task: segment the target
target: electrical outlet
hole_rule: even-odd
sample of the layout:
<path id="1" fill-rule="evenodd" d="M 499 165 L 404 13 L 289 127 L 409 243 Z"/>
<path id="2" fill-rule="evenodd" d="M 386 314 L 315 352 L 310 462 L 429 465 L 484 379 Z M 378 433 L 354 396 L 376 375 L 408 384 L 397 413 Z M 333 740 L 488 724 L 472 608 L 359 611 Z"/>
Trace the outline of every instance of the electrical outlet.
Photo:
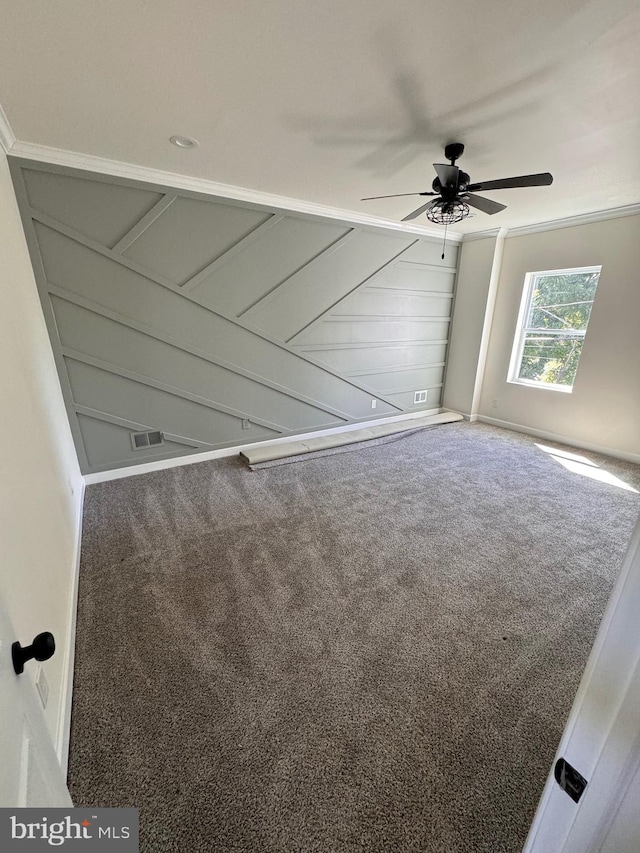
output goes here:
<path id="1" fill-rule="evenodd" d="M 372 398 L 371 403 L 371 409 L 376 409 L 377 404 L 377 400 Z"/>
<path id="2" fill-rule="evenodd" d="M 493 408 L 497 408 L 498 404 L 498 400 L 495 398 L 491 400 L 491 407 Z"/>
<path id="3" fill-rule="evenodd" d="M 242 419 L 242 430 L 246 430 L 250 429 L 251 424 L 249 419 Z"/>
<path id="4" fill-rule="evenodd" d="M 49 686 L 43 668 L 39 666 L 36 681 L 36 685 L 43 707 L 46 708 L 49 694 Z"/>

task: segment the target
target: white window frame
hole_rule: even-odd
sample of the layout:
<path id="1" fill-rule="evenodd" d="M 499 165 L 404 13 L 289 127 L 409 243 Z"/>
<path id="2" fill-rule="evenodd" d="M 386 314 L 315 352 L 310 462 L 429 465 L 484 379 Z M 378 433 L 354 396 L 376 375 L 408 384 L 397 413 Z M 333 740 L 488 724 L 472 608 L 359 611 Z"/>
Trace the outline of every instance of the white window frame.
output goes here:
<path id="1" fill-rule="evenodd" d="M 602 265 L 590 266 L 529 272 L 526 274 L 518 317 L 507 378 L 507 382 L 524 386 L 572 394 L 573 386 L 542 382 L 518 377 L 521 365 L 525 341 L 527 332 L 534 331 L 525 325 L 530 309 L 530 304 L 535 283 L 538 277 L 554 275 L 566 275 L 580 273 L 601 273 Z M 574 336 L 584 340 L 586 334 L 586 330 L 574 330 Z"/>

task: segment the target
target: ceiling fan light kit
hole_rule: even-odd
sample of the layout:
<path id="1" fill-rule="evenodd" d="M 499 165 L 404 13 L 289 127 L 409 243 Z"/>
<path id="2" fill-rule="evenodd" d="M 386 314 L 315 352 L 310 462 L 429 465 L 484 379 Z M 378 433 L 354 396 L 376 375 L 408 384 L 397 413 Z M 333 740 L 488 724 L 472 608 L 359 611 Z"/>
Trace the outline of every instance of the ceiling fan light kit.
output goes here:
<path id="1" fill-rule="evenodd" d="M 425 212 L 427 219 L 436 224 L 452 224 L 458 222 L 467 217 L 470 213 L 470 207 L 466 202 L 459 199 L 449 202 L 439 199 L 432 202 Z"/>
<path id="2" fill-rule="evenodd" d="M 449 164 L 434 164 L 437 176 L 433 181 L 431 191 L 365 198 L 361 200 L 369 200 L 414 195 L 435 197 L 433 201 L 428 202 L 404 217 L 401 221 L 410 221 L 425 213 L 428 220 L 434 223 L 447 225 L 458 222 L 470 215 L 472 207 L 489 215 L 493 215 L 505 209 L 507 206 L 475 194 L 477 190 L 490 191 L 500 189 L 541 186 L 549 186 L 553 181 L 553 176 L 548 172 L 476 183 L 471 183 L 470 176 L 454 164 L 464 152 L 464 143 L 447 143 L 444 152 Z"/>

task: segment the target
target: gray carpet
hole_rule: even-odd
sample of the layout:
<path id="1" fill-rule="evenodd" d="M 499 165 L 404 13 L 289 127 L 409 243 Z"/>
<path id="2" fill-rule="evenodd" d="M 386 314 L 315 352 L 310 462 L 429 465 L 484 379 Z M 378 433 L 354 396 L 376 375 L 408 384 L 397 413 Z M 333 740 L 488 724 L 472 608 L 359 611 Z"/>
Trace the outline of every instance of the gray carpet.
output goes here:
<path id="1" fill-rule="evenodd" d="M 568 471 L 527 437 L 481 425 L 452 424 L 379 446 L 252 472 L 236 458 L 182 467 L 88 487 L 85 506 L 70 767 L 70 789 L 77 805 L 140 807 L 142 850 L 241 853 L 515 853 L 521 849 L 600 620 L 640 508 L 639 495 Z M 640 489 L 639 467 L 577 451 Z"/>

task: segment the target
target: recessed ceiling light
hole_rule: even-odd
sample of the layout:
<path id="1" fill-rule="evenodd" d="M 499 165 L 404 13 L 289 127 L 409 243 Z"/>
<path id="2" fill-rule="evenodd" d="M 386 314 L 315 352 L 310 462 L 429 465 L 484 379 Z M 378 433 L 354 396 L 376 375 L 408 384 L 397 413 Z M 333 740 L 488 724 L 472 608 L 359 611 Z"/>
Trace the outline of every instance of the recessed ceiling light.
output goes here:
<path id="1" fill-rule="evenodd" d="M 198 141 L 190 137 L 182 136 L 175 135 L 170 138 L 170 142 L 176 146 L 180 148 L 186 149 L 190 149 L 198 147 Z"/>

